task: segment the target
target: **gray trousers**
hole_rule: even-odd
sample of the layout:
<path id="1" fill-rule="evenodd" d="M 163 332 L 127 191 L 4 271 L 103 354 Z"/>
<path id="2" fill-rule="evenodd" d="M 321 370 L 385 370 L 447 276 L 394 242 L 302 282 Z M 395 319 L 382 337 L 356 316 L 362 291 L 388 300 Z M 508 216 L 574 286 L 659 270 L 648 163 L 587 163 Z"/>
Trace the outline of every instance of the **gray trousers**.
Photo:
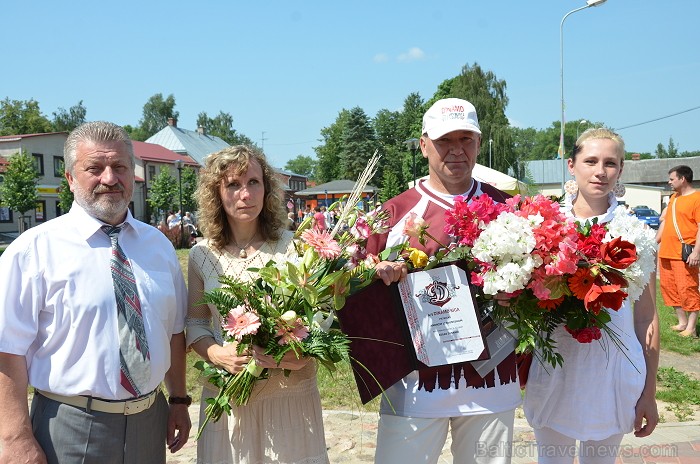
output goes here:
<path id="1" fill-rule="evenodd" d="M 49 464 L 166 464 L 166 437 L 169 408 L 166 400 L 161 391 L 156 401 L 148 410 L 130 416 L 86 410 L 49 399 L 39 394 L 35 394 L 31 406 L 30 416 L 34 435 L 46 455 Z"/>

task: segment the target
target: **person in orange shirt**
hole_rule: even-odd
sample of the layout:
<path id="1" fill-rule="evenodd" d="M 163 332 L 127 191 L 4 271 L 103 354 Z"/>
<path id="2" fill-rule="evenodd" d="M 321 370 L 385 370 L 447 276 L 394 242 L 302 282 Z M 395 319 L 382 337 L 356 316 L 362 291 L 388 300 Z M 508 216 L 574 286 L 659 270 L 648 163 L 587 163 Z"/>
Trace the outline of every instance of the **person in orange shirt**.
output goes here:
<path id="1" fill-rule="evenodd" d="M 700 265 L 700 193 L 692 187 L 693 171 L 689 166 L 679 165 L 669 170 L 669 184 L 675 192 L 671 197 L 662 217 L 663 221 L 657 234 L 657 239 L 660 243 L 659 254 L 659 271 L 661 291 L 665 304 L 674 307 L 678 318 L 678 324 L 671 327 L 682 336 L 695 336 L 697 319 L 700 308 L 700 299 L 698 266 Z M 693 245 L 693 251 L 685 261 L 682 258 L 682 243 Z"/>

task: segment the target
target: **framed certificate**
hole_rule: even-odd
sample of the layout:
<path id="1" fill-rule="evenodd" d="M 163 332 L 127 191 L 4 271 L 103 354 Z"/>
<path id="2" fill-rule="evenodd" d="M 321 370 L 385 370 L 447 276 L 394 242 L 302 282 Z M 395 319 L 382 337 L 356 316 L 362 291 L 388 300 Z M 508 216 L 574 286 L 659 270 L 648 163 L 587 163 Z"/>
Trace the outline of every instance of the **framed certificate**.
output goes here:
<path id="1" fill-rule="evenodd" d="M 351 363 L 361 400 L 365 404 L 414 370 L 469 361 L 489 360 L 490 354 L 485 338 L 484 325 L 493 326 L 490 317 L 482 317 L 471 290 L 464 262 L 437 267 L 428 271 L 417 270 L 409 273 L 409 277 L 400 283 L 394 283 L 388 286 L 379 280 L 347 299 L 346 305 L 337 313 L 341 327 L 351 340 L 350 349 Z"/>
<path id="2" fill-rule="evenodd" d="M 476 360 L 480 358 L 486 347 L 476 311 L 476 307 L 465 272 L 453 264 L 424 271 L 411 272 L 407 278 L 398 283 L 398 290 L 413 346 L 417 360 L 430 367 Z"/>

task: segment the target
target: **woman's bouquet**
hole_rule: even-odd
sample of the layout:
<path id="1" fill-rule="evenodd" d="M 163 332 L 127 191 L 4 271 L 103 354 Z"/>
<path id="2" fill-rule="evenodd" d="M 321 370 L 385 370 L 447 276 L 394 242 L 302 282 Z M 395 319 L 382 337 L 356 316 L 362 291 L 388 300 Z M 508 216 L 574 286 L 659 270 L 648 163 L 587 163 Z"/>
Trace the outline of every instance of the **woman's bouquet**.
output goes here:
<path id="1" fill-rule="evenodd" d="M 493 299 L 493 318 L 519 333 L 517 352 L 541 353 L 542 359 L 554 366 L 563 364 L 551 334 L 560 323 L 579 342 L 588 343 L 601 338 L 601 330 L 606 331 L 618 348 L 624 348 L 610 322 L 610 311 L 618 311 L 626 298 L 637 300 L 648 282 L 650 273 L 641 271 L 652 269 L 655 245 L 652 234 L 620 207 L 615 211 L 613 220 L 606 224 L 589 223 L 579 224 L 562 212 L 558 202 L 541 195 L 530 197 L 515 196 L 504 203 L 497 203 L 485 194 L 469 202 L 457 196 L 454 207 L 445 214 L 446 232 L 455 238 L 456 243 L 441 249 L 435 259 L 428 259 L 428 266 L 457 257 L 466 257 L 471 269 L 471 282 L 480 289 L 476 299 L 483 301 Z"/>
<path id="2" fill-rule="evenodd" d="M 365 212 L 357 206 L 363 189 L 373 174 L 378 157 L 374 156 L 358 181 L 353 192 L 346 201 L 337 203 L 330 207 L 340 209 L 337 223 L 331 232 L 309 229 L 309 219 L 300 226 L 295 237 L 297 255 L 284 262 L 269 261 L 263 268 L 249 270 L 260 276 L 253 282 L 239 282 L 227 277 L 221 277 L 221 287 L 205 295 L 204 302 L 215 305 L 220 313 L 225 343 L 236 343 L 238 354 L 249 353 L 253 346 L 259 346 L 278 363 L 291 351 L 296 358 L 311 357 L 333 372 L 335 363 L 348 358 L 348 339 L 334 324 L 335 312 L 344 306 L 346 297 L 372 282 L 374 266 L 380 259 L 366 252 L 365 246 L 370 234 L 387 232 L 387 214 L 379 211 Z M 242 371 L 234 375 L 202 360 L 194 364 L 219 390 L 218 396 L 207 400 L 206 419 L 200 427 L 198 437 L 209 420 L 218 420 L 223 413 L 230 414 L 232 403 L 238 406 L 246 404 L 257 381 L 269 376 L 268 369 L 263 369 L 252 359 Z"/>

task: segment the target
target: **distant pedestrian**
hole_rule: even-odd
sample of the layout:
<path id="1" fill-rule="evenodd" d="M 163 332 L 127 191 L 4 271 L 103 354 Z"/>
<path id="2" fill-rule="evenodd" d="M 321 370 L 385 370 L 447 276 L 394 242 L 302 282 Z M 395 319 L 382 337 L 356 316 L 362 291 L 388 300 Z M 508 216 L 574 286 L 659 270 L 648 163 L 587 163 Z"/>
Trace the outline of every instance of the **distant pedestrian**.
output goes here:
<path id="1" fill-rule="evenodd" d="M 679 322 L 670 328 L 685 337 L 695 336 L 700 300 L 698 267 L 700 263 L 700 193 L 692 187 L 693 171 L 689 166 L 681 165 L 673 168 L 669 171 L 669 184 L 674 191 L 662 216 L 662 221 L 656 238 L 660 241 L 659 255 L 661 291 L 665 304 L 675 309 Z M 682 250 L 684 245 L 692 247 L 692 251 L 684 260 Z"/>

